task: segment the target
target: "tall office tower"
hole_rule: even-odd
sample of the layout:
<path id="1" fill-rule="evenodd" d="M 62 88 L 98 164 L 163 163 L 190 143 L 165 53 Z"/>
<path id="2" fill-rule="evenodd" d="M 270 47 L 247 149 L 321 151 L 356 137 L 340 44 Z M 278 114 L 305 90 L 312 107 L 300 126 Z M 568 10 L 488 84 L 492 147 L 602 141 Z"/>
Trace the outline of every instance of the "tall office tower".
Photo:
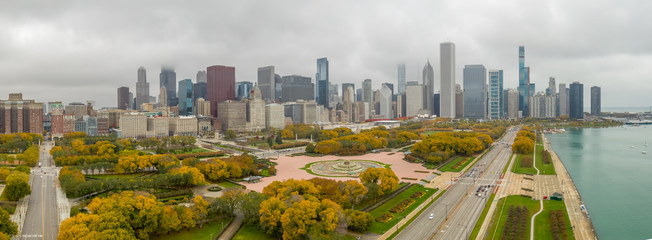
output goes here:
<path id="1" fill-rule="evenodd" d="M 198 98 L 202 98 L 206 99 L 207 89 L 207 83 L 205 82 L 198 82 L 192 85 L 193 92 L 192 96 L 193 102 L 197 100 Z"/>
<path id="2" fill-rule="evenodd" d="M 387 85 L 383 84 L 379 92 L 380 92 L 379 101 L 379 115 L 383 118 L 391 119 L 393 117 L 392 110 L 392 92 L 390 88 Z"/>
<path id="3" fill-rule="evenodd" d="M 451 42 L 440 43 L 440 72 L 441 88 L 440 93 L 441 101 L 441 117 L 450 118 L 456 118 L 456 102 L 455 79 L 455 44 Z"/>
<path id="4" fill-rule="evenodd" d="M 160 89 L 159 98 L 159 106 L 162 107 L 167 107 L 167 91 L 165 87 L 161 87 Z"/>
<path id="5" fill-rule="evenodd" d="M 506 91 L 508 91 L 507 98 L 507 106 L 508 104 L 507 111 L 507 117 L 510 119 L 517 119 L 519 118 L 518 114 L 519 110 L 518 111 L 519 101 L 519 92 L 514 89 L 510 89 Z"/>
<path id="6" fill-rule="evenodd" d="M 489 84 L 488 107 L 488 117 L 491 119 L 498 119 L 503 117 L 504 105 L 503 100 L 504 102 L 503 95 L 503 70 L 491 70 L 488 72 L 489 78 Z"/>
<path id="7" fill-rule="evenodd" d="M 550 77 L 549 80 L 549 86 L 546 90 L 546 95 L 556 95 L 556 82 L 554 77 Z"/>
<path id="8" fill-rule="evenodd" d="M 384 83 L 381 85 L 385 85 L 392 91 L 392 95 L 396 94 L 395 93 L 394 84 L 390 83 L 386 83 L 388 82 Z"/>
<path id="9" fill-rule="evenodd" d="M 349 96 L 350 102 L 355 102 L 355 85 L 352 83 L 342 83 L 341 87 L 342 91 L 342 101 L 344 101 L 345 95 L 346 94 L 345 91 L 348 87 L 351 87 L 353 89 L 349 94 L 351 95 Z"/>
<path id="10" fill-rule="evenodd" d="M 258 87 L 261 91 L 262 95 L 262 99 L 268 102 L 274 101 L 275 97 L 275 70 L 274 66 L 267 66 L 258 68 Z"/>
<path id="11" fill-rule="evenodd" d="M 424 107 L 428 110 L 430 114 L 434 114 L 434 108 L 433 106 L 434 102 L 433 98 L 434 90 L 434 72 L 433 68 L 429 62 L 428 60 L 425 66 L 424 65 L 423 71 L 422 78 L 423 76 L 422 82 L 424 86 L 425 93 L 424 94 Z"/>
<path id="12" fill-rule="evenodd" d="M 548 95 L 541 92 L 530 98 L 530 111 L 529 116 L 532 118 L 556 118 L 556 98 L 552 95 Z"/>
<path id="13" fill-rule="evenodd" d="M 180 81 L 179 80 L 178 95 L 177 93 L 179 103 L 178 105 L 179 115 L 185 116 L 193 114 L 193 84 L 191 79 L 185 79 Z"/>
<path id="14" fill-rule="evenodd" d="M 206 71 L 198 71 L 196 77 L 197 83 L 206 83 L 207 81 L 207 75 Z"/>
<path id="15" fill-rule="evenodd" d="M 235 67 L 224 66 L 220 65 L 215 65 L 207 68 L 207 99 L 210 103 L 211 107 L 211 116 L 218 117 L 218 104 L 227 100 L 235 100 Z"/>
<path id="16" fill-rule="evenodd" d="M 409 117 L 417 115 L 424 108 L 423 103 L 424 86 L 420 84 L 416 81 L 409 81 L 406 83 L 405 104 L 405 116 Z"/>
<path id="17" fill-rule="evenodd" d="M 145 103 L 149 103 L 149 98 L 150 94 L 149 89 L 149 84 L 146 80 L 146 72 L 145 68 L 141 66 L 138 70 L 137 73 L 137 78 L 136 89 L 137 87 L 136 96 L 136 103 L 137 109 L 142 109 L 142 104 Z"/>
<path id="18" fill-rule="evenodd" d="M 167 100 L 168 106 L 177 106 L 178 102 L 178 100 L 176 96 L 177 90 L 176 74 L 173 68 L 165 66 L 163 66 L 161 70 L 160 77 L 160 87 L 165 87 L 167 92 L 166 94 L 167 96 Z"/>
<path id="19" fill-rule="evenodd" d="M 362 99 L 363 94 L 362 92 L 362 88 L 357 88 L 355 92 L 355 98 L 356 100 L 354 101 L 362 102 L 363 100 L 362 101 L 363 97 Z"/>
<path id="20" fill-rule="evenodd" d="M 137 109 L 135 107 L 135 99 L 132 92 L 129 92 L 128 95 L 129 100 L 128 109 L 133 110 Z"/>
<path id="21" fill-rule="evenodd" d="M 569 99 L 568 90 L 565 83 L 560 83 L 559 86 L 559 102 L 558 106 L 559 110 L 559 117 L 564 116 L 568 117 L 569 115 Z"/>
<path id="22" fill-rule="evenodd" d="M 440 93 L 438 92 L 434 94 L 433 98 L 434 102 L 433 106 L 434 108 L 434 112 L 431 114 L 439 117 L 441 113 L 440 112 Z"/>
<path id="23" fill-rule="evenodd" d="M 338 85 L 336 84 L 331 84 L 333 83 L 329 84 L 329 102 L 331 102 L 331 106 L 335 106 L 339 100 Z"/>
<path id="24" fill-rule="evenodd" d="M 464 117 L 471 119 L 482 119 L 486 118 L 486 96 L 487 92 L 486 85 L 487 87 L 486 78 L 486 68 L 482 65 L 465 65 L 463 72 L 464 96 Z"/>
<path id="25" fill-rule="evenodd" d="M 505 118 L 508 118 L 508 112 L 509 106 L 508 99 L 509 89 L 503 89 L 502 96 L 502 107 L 501 105 L 502 111 L 501 116 Z"/>
<path id="26" fill-rule="evenodd" d="M 398 65 L 398 90 L 397 94 L 401 94 L 404 93 L 406 84 L 406 72 L 405 67 L 406 67 L 404 63 L 402 63 Z"/>
<path id="27" fill-rule="evenodd" d="M 582 84 L 578 82 L 574 82 L 570 84 L 569 105 L 569 118 L 572 119 L 582 119 L 584 118 L 583 103 L 583 84 Z"/>
<path id="28" fill-rule="evenodd" d="M 282 97 L 283 82 L 283 78 L 278 74 L 275 74 L 275 98 L 276 100 L 280 100 Z"/>
<path id="29" fill-rule="evenodd" d="M 464 118 L 464 92 L 462 89 L 460 84 L 455 84 L 456 88 L 455 97 L 455 118 Z"/>
<path id="30" fill-rule="evenodd" d="M 281 102 L 292 102 L 300 100 L 304 100 L 306 101 L 314 99 L 314 85 L 311 78 L 297 75 L 292 75 L 283 77 L 282 94 Z"/>
<path id="31" fill-rule="evenodd" d="M 371 106 L 373 98 L 372 95 L 372 80 L 370 79 L 365 79 L 362 83 L 362 102 L 366 102 L 370 104 Z"/>
<path id="32" fill-rule="evenodd" d="M 534 92 L 530 93 L 531 88 L 530 81 L 529 67 L 525 67 L 525 53 L 524 46 L 519 46 L 519 84 L 518 88 L 519 94 L 519 111 L 523 112 L 521 113 L 526 117 L 529 112 L 528 105 L 529 97 L 533 95 Z"/>
<path id="33" fill-rule="evenodd" d="M 600 115 L 601 113 L 601 88 L 597 86 L 593 86 L 592 88 L 591 86 L 591 115 L 596 116 Z"/>
<path id="34" fill-rule="evenodd" d="M 119 87 L 117 90 L 117 108 L 120 109 L 125 110 L 129 109 L 129 88 L 127 87 Z"/>
<path id="35" fill-rule="evenodd" d="M 317 90 L 315 96 L 316 94 L 316 100 L 317 104 L 322 105 L 326 108 L 329 108 L 329 64 L 327 58 L 318 58 L 317 61 L 317 71 L 315 79 L 316 83 Z"/>
<path id="36" fill-rule="evenodd" d="M 247 81 L 243 81 L 241 82 L 236 82 L 235 88 L 236 90 L 236 100 L 238 100 L 238 101 L 243 99 L 250 98 L 250 93 L 253 89 L 254 88 L 254 84 L 251 82 Z"/>

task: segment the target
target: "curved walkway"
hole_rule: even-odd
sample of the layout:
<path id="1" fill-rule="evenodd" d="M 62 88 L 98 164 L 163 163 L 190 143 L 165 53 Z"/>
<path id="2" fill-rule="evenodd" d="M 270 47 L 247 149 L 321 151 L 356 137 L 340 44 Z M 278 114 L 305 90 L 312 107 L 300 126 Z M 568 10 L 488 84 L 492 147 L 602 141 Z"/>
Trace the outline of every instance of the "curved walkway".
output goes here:
<path id="1" fill-rule="evenodd" d="M 531 220 L 530 239 L 530 240 L 534 240 L 535 219 L 537 215 L 541 213 L 543 210 L 543 200 L 540 196 L 540 210 L 532 216 Z M 533 166 L 536 170 L 538 176 L 540 173 L 539 169 L 536 166 L 536 142 L 534 145 L 533 164 Z"/>

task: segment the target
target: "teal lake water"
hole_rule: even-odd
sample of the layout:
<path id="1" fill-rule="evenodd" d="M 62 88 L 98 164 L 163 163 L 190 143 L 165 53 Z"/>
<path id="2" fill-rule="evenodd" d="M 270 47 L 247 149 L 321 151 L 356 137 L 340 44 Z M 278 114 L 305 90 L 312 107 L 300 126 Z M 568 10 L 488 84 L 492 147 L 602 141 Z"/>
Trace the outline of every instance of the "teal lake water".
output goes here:
<path id="1" fill-rule="evenodd" d="M 637 239 L 652 239 L 652 126 L 625 127 L 594 129 L 566 129 L 569 134 L 559 134 L 545 135 L 549 140 L 554 151 L 558 154 L 572 178 L 590 215 L 599 239 L 604 240 Z M 644 146 L 647 137 L 649 147 Z M 647 150 L 649 154 L 642 154 L 642 150 Z"/>

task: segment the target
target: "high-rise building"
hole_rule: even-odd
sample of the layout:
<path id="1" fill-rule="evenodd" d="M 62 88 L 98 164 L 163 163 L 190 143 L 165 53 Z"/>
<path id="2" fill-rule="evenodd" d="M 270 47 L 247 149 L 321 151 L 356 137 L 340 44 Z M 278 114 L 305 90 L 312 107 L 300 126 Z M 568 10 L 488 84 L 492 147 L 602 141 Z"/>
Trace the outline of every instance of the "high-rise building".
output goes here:
<path id="1" fill-rule="evenodd" d="M 279 74 L 275 74 L 275 100 L 279 100 L 282 98 L 283 80 L 283 79 Z"/>
<path id="2" fill-rule="evenodd" d="M 74 114 L 76 120 L 78 119 L 82 119 L 84 115 L 88 115 L 87 107 L 84 103 L 78 102 L 72 102 L 65 106 L 65 112 L 68 114 Z"/>
<path id="3" fill-rule="evenodd" d="M 137 72 L 136 95 L 136 105 L 138 109 L 142 109 L 141 105 L 144 103 L 149 103 L 149 98 L 150 94 L 149 89 L 149 84 L 146 80 L 146 72 L 145 68 L 141 66 L 138 70 Z"/>
<path id="4" fill-rule="evenodd" d="M 370 104 L 371 106 L 373 98 L 372 95 L 373 94 L 372 89 L 372 80 L 370 79 L 365 79 L 362 83 L 362 102 L 365 102 Z"/>
<path id="5" fill-rule="evenodd" d="M 519 112 L 520 110 L 525 117 L 529 112 L 528 105 L 529 97 L 533 96 L 534 92 L 532 88 L 535 87 L 530 84 L 530 71 L 529 67 L 525 67 L 525 53 L 524 46 L 519 46 L 519 84 L 518 88 L 519 94 Z"/>
<path id="6" fill-rule="evenodd" d="M 541 92 L 530 98 L 529 103 L 530 101 L 530 111 L 529 116 L 533 118 L 556 118 L 556 98 L 552 95 L 548 95 Z"/>
<path id="7" fill-rule="evenodd" d="M 179 115 L 185 116 L 187 115 L 191 115 L 193 111 L 193 84 L 191 79 L 186 79 L 179 81 L 178 94 L 177 93 L 179 103 L 178 106 L 179 111 Z"/>
<path id="8" fill-rule="evenodd" d="M 404 93 L 406 84 L 406 65 L 403 63 L 402 63 L 398 65 L 398 94 L 400 94 Z"/>
<path id="9" fill-rule="evenodd" d="M 582 119 L 584 118 L 583 103 L 583 84 L 582 84 L 578 82 L 574 82 L 570 84 L 569 105 L 569 118 L 572 119 Z"/>
<path id="10" fill-rule="evenodd" d="M 219 102 L 219 106 L 216 110 L 220 111 L 216 114 L 220 117 L 217 117 L 221 120 L 222 126 L 222 131 L 231 130 L 239 132 L 246 130 L 246 104 L 245 102 L 230 100 L 227 100 Z M 210 68 L 208 71 L 208 83 L 210 84 L 211 79 Z"/>
<path id="11" fill-rule="evenodd" d="M 507 92 L 506 103 L 507 101 L 507 117 L 510 119 L 518 119 L 518 115 L 519 109 L 518 111 L 519 101 L 519 93 L 517 90 L 513 89 L 508 89 Z"/>
<path id="12" fill-rule="evenodd" d="M 433 99 L 434 105 L 433 103 L 434 110 L 435 111 L 431 114 L 439 117 L 441 113 L 440 110 L 440 105 L 441 107 L 440 100 L 440 93 L 436 93 L 433 95 Z"/>
<path id="13" fill-rule="evenodd" d="M 0 100 L 0 132 L 5 134 L 23 132 L 39 134 L 43 134 L 43 108 L 44 104 L 33 100 L 24 100 L 22 97 L 22 93 L 9 93 L 9 100 Z"/>
<path id="14" fill-rule="evenodd" d="M 199 98 L 196 100 L 195 109 L 195 114 L 201 116 L 210 116 L 210 102 L 204 100 L 206 99 L 202 98 Z"/>
<path id="15" fill-rule="evenodd" d="M 207 67 L 207 99 L 210 103 L 211 107 L 211 115 L 214 117 L 218 117 L 218 104 L 227 100 L 235 100 L 235 67 L 224 66 L 218 65 Z"/>
<path id="16" fill-rule="evenodd" d="M 601 114 L 601 88 L 597 86 L 593 86 L 592 88 L 591 86 L 591 115 L 596 116 Z"/>
<path id="17" fill-rule="evenodd" d="M 254 85 L 252 82 L 247 81 L 243 81 L 241 82 L 237 82 L 235 86 L 236 92 L 236 100 L 242 100 L 248 98 L 250 98 L 250 93 L 253 89 Z"/>
<path id="18" fill-rule="evenodd" d="M 464 118 L 475 119 L 482 119 L 486 118 L 487 105 L 486 107 L 487 98 L 486 68 L 482 65 L 465 65 L 463 72 L 464 96 Z"/>
<path id="19" fill-rule="evenodd" d="M 433 114 L 434 110 L 433 104 L 434 104 L 433 98 L 434 90 L 434 70 L 428 60 L 427 62 L 423 69 L 423 73 L 422 75 L 423 79 L 422 83 L 424 86 L 425 93 L 424 94 L 424 108 L 428 110 L 430 114 Z"/>
<path id="20" fill-rule="evenodd" d="M 329 86 L 329 106 L 335 107 L 340 101 L 338 90 L 338 85 L 336 84 L 330 83 Z"/>
<path id="21" fill-rule="evenodd" d="M 464 118 L 464 107 L 465 109 L 464 102 L 464 92 L 462 89 L 460 84 L 456 84 L 455 101 L 455 118 Z"/>
<path id="22" fill-rule="evenodd" d="M 504 108 L 503 83 L 503 70 L 491 70 L 488 72 L 489 78 L 489 85 L 488 108 L 488 117 L 491 119 L 498 119 L 503 117 Z"/>
<path id="23" fill-rule="evenodd" d="M 415 81 L 410 81 L 406 83 L 405 104 L 405 116 L 409 117 L 417 115 L 424 108 L 423 103 L 424 86 Z"/>
<path id="24" fill-rule="evenodd" d="M 363 94 L 362 92 L 362 88 L 357 88 L 355 91 L 355 101 L 361 102 L 363 101 L 362 98 Z"/>
<path id="25" fill-rule="evenodd" d="M 159 106 L 162 107 L 167 107 L 167 89 L 165 87 L 161 87 L 160 89 L 159 96 Z"/>
<path id="26" fill-rule="evenodd" d="M 176 73 L 172 67 L 163 66 L 161 70 L 160 77 L 160 87 L 166 87 L 167 102 L 168 106 L 178 106 L 178 100 L 176 95 L 177 93 L 177 88 Z"/>
<path id="27" fill-rule="evenodd" d="M 549 86 L 546 90 L 546 95 L 556 95 L 556 82 L 554 77 L 550 77 L 549 80 Z"/>
<path id="28" fill-rule="evenodd" d="M 311 78 L 297 75 L 292 75 L 283 77 L 282 94 L 281 102 L 293 102 L 299 100 L 306 100 L 306 101 L 314 99 L 314 85 Z"/>
<path id="29" fill-rule="evenodd" d="M 346 99 L 348 99 L 350 103 L 355 102 L 355 85 L 352 83 L 342 83 L 342 102 L 346 102 Z M 352 88 L 351 89 L 348 93 L 347 90 L 348 88 Z"/>
<path id="30" fill-rule="evenodd" d="M 276 90 L 275 81 L 275 66 L 267 66 L 258 68 L 258 80 L 257 82 L 262 94 L 262 99 L 265 101 L 272 101 L 276 99 L 275 94 L 275 88 Z"/>
<path id="31" fill-rule="evenodd" d="M 193 101 L 195 101 L 199 98 L 203 98 L 206 99 L 207 89 L 207 83 L 205 82 L 198 82 L 194 84 L 193 83 L 192 90 L 193 88 L 192 97 Z"/>
<path id="32" fill-rule="evenodd" d="M 329 64 L 327 58 L 318 58 L 317 61 L 317 71 L 315 80 L 317 89 L 316 94 L 316 100 L 317 104 L 322 105 L 326 108 L 329 108 Z"/>
<path id="33" fill-rule="evenodd" d="M 283 105 L 282 105 L 274 103 L 270 104 L 265 105 L 265 126 L 266 128 L 270 128 L 283 129 L 285 126 L 284 108 Z"/>
<path id="34" fill-rule="evenodd" d="M 262 98 L 261 90 L 256 86 L 254 86 L 254 89 L 251 94 L 251 98 L 247 102 L 247 131 L 257 131 L 261 130 L 265 128 L 265 102 Z"/>
<path id="35" fill-rule="evenodd" d="M 135 107 L 135 99 L 132 92 L 129 92 L 128 95 L 129 96 L 128 99 L 129 100 L 128 109 L 133 110 L 137 109 Z"/>
<path id="36" fill-rule="evenodd" d="M 119 87 L 117 90 L 117 108 L 120 109 L 125 110 L 129 109 L 129 88 L 127 87 Z"/>
<path id="37" fill-rule="evenodd" d="M 146 137 L 147 129 L 147 118 L 145 114 L 141 113 L 125 113 L 120 115 L 120 122 L 119 120 L 120 129 L 122 133 L 121 137 L 126 138 L 131 138 Z"/>
<path id="38" fill-rule="evenodd" d="M 379 110 L 380 110 L 378 115 L 383 118 L 391 119 L 393 117 L 392 110 L 392 92 L 390 88 L 385 84 L 383 84 L 379 92 L 380 92 L 379 101 Z"/>
<path id="39" fill-rule="evenodd" d="M 441 101 L 441 117 L 450 118 L 456 118 L 456 106 L 455 71 L 455 44 L 451 42 L 440 43 L 440 72 L 441 88 L 440 93 Z"/>
<path id="40" fill-rule="evenodd" d="M 559 117 L 564 116 L 568 117 L 570 113 L 569 112 L 569 91 L 565 83 L 560 83 L 559 86 L 559 99 L 558 103 L 559 113 Z"/>
<path id="41" fill-rule="evenodd" d="M 197 83 L 206 83 L 207 81 L 207 75 L 206 71 L 198 71 L 196 77 Z"/>

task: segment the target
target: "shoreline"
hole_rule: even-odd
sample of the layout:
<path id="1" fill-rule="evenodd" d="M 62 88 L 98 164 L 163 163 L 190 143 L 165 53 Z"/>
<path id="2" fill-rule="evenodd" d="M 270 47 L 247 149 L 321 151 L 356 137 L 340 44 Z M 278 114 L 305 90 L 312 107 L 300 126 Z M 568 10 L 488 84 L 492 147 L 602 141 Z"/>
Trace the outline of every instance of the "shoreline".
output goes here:
<path id="1" fill-rule="evenodd" d="M 551 148 L 550 142 L 543 133 L 543 138 L 544 148 L 550 152 L 558 179 L 562 187 L 562 192 L 568 215 L 572 225 L 575 239 L 598 239 L 593 225 L 587 210 L 581 211 L 580 207 L 583 203 L 581 196 L 575 185 L 573 180 L 557 153 Z"/>

